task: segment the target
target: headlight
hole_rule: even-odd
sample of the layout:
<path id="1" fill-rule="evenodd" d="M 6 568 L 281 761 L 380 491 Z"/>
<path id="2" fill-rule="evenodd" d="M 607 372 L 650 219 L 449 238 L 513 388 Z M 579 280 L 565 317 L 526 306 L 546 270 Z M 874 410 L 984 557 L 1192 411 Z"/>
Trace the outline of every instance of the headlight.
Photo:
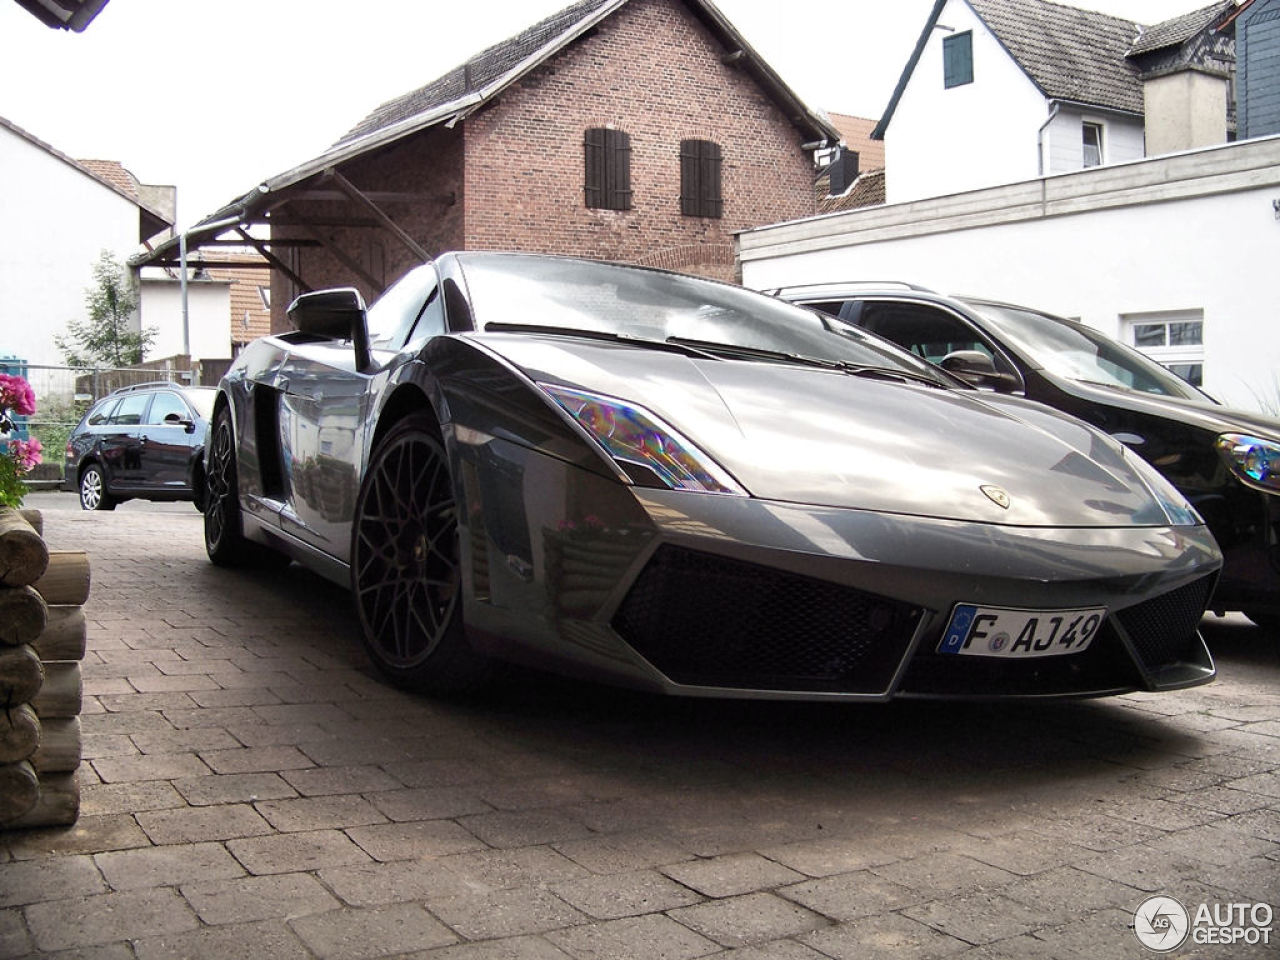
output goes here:
<path id="1" fill-rule="evenodd" d="M 545 383 L 538 384 L 584 427 L 625 470 L 630 465 L 642 467 L 643 474 L 652 474 L 669 488 L 692 491 L 747 496 L 745 492 L 731 476 L 689 441 L 655 415 L 642 407 L 617 399 Z M 626 471 L 635 480 L 635 471 Z"/>
<path id="2" fill-rule="evenodd" d="M 1224 434 L 1219 437 L 1216 443 L 1217 448 L 1238 478 L 1244 483 L 1271 491 L 1280 491 L 1280 444 L 1275 441 L 1242 434 Z"/>
<path id="3" fill-rule="evenodd" d="M 1144 458 L 1127 448 L 1123 448 L 1125 459 L 1139 475 L 1162 508 L 1173 526 L 1190 526 L 1203 525 L 1204 521 L 1196 509 L 1172 483 Z"/>

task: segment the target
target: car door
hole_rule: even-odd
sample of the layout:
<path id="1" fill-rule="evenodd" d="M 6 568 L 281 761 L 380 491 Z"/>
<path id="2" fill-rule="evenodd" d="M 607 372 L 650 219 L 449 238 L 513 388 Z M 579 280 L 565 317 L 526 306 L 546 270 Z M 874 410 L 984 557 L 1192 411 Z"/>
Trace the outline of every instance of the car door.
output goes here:
<path id="1" fill-rule="evenodd" d="M 143 485 L 144 479 L 141 432 L 142 423 L 150 400 L 149 393 L 125 393 L 113 410 L 102 432 L 98 450 L 107 478 L 108 487 L 115 489 L 135 489 Z"/>
<path id="2" fill-rule="evenodd" d="M 197 442 L 195 434 L 195 418 L 187 403 L 176 391 L 161 390 L 154 393 L 140 433 L 140 443 L 143 468 L 143 484 L 149 488 L 164 490 L 182 490 L 188 486 L 188 470 L 193 447 Z"/>

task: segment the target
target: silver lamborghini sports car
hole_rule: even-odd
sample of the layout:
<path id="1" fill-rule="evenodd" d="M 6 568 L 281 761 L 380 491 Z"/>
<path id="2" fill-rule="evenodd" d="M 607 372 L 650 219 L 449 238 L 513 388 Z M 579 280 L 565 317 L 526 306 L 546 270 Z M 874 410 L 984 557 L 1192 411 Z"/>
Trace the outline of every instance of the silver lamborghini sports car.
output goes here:
<path id="1" fill-rule="evenodd" d="M 536 255 L 456 252 L 413 269 L 368 309 L 351 288 L 305 294 L 289 310 L 297 331 L 255 341 L 242 353 L 220 385 L 207 452 L 206 546 L 215 564 L 293 559 L 352 590 L 368 655 L 390 680 L 438 694 L 470 689 L 504 659 L 657 691 L 692 695 L 827 699 L 1092 695 L 1186 687 L 1212 679 L 1214 666 L 1197 629 L 1222 559 L 1196 511 L 1156 471 L 1108 436 L 1064 414 L 1023 399 L 978 391 L 855 326 L 739 288 L 661 271 Z"/>

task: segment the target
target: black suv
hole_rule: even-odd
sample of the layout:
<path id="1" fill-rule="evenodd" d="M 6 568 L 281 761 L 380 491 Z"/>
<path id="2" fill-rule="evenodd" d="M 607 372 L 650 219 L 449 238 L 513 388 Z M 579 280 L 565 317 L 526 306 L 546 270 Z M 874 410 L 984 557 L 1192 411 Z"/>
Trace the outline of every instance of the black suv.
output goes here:
<path id="1" fill-rule="evenodd" d="M 1280 630 L 1280 420 L 1255 413 L 1227 408 L 1143 354 L 1080 323 L 1019 306 L 972 298 L 945 296 L 910 285 L 850 283 L 781 288 L 767 291 L 788 301 L 808 306 L 880 335 L 974 385 L 1039 401 L 1092 423 L 1144 457 L 1178 487 L 1203 516 L 1224 553 L 1225 563 L 1210 609 L 1244 611 L 1254 622 Z"/>
<path id="2" fill-rule="evenodd" d="M 210 387 L 187 387 L 167 382 L 155 382 L 121 388 L 94 404 L 71 433 L 66 446 L 63 490 L 77 490 L 83 510 L 110 510 L 124 500 L 139 498 L 153 500 L 192 500 L 202 509 L 204 445 L 216 391 Z"/>

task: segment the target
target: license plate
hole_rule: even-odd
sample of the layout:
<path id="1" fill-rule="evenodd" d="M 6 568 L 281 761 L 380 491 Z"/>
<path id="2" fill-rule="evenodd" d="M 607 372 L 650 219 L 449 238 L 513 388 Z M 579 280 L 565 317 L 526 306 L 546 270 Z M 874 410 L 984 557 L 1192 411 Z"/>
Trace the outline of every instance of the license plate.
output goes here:
<path id="1" fill-rule="evenodd" d="M 1061 610 L 1038 610 L 986 607 L 969 604 L 956 604 L 942 640 L 937 649 L 937 653 L 1002 658 L 1031 658 L 1079 653 L 1088 647 L 1106 616 L 1106 608 L 1092 608 Z"/>

